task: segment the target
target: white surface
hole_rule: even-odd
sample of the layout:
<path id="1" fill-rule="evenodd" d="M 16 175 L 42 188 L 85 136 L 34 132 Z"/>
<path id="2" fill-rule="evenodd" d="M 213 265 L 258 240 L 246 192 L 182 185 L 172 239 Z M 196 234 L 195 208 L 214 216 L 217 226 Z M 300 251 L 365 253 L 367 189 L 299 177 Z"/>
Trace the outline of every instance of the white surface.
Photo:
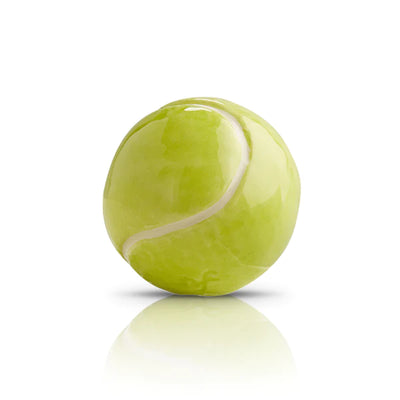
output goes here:
<path id="1" fill-rule="evenodd" d="M 108 352 L 120 332 L 147 306 L 166 295 L 137 276 L 114 249 L 107 236 L 102 219 L 102 190 L 112 157 L 124 135 L 140 118 L 172 100 L 193 96 L 219 96 L 241 104 L 266 118 L 282 135 L 296 161 L 302 181 L 302 197 L 297 227 L 287 250 L 273 268 L 236 295 L 264 315 L 282 334 L 291 350 L 298 371 L 292 399 L 399 399 L 400 345 L 399 305 L 400 301 L 399 208 L 400 75 L 398 1 L 299 1 L 105 2 L 80 0 L 67 2 L 41 1 L 2 1 L 0 7 L 0 106 L 1 242 L 0 297 L 1 303 L 0 398 L 23 399 L 154 398 L 276 398 L 275 389 L 252 385 L 183 386 L 159 386 L 147 383 L 127 388 L 104 384 L 104 371 Z"/>
<path id="2" fill-rule="evenodd" d="M 236 136 L 234 140 L 238 141 L 241 147 L 241 159 L 235 175 L 229 185 L 226 191 L 219 200 L 206 209 L 179 221 L 167 224 L 163 226 L 148 230 L 139 232 L 126 239 L 124 243 L 122 253 L 125 259 L 129 262 L 129 255 L 134 245 L 139 241 L 145 239 L 149 239 L 159 237 L 175 231 L 189 227 L 199 223 L 207 219 L 222 209 L 230 200 L 236 191 L 246 170 L 249 160 L 249 147 L 242 128 L 238 121 L 229 113 L 213 107 L 195 104 L 189 104 L 185 111 L 195 111 L 200 109 L 218 113 L 229 122 L 232 128 L 233 137 Z"/>

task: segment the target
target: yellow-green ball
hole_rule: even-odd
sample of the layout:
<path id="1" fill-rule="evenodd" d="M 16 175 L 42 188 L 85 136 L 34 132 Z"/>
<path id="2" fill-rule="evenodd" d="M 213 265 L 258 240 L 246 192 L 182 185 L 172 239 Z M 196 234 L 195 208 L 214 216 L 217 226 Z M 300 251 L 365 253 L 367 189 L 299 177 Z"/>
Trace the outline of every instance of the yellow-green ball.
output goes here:
<path id="1" fill-rule="evenodd" d="M 285 248 L 293 232 L 297 215 L 300 193 L 299 177 L 294 161 L 282 139 L 268 123 L 247 109 L 225 100 L 212 98 L 192 98 L 178 101 L 167 105 L 147 116 L 134 126 L 121 143 L 110 168 L 104 192 L 104 214 L 107 230 L 116 249 L 143 278 L 161 288 L 178 294 L 219 295 L 235 291 L 258 277 L 276 261 Z"/>

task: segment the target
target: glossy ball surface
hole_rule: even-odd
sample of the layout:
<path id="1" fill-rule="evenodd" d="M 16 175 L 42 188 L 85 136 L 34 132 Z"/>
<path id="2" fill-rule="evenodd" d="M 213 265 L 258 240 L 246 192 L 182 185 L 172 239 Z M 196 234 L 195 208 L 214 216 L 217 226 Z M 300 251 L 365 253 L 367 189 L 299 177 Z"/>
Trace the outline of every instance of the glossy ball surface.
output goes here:
<path id="1" fill-rule="evenodd" d="M 143 278 L 161 288 L 179 294 L 220 295 L 232 292 L 254 280 L 276 261 L 285 248 L 293 232 L 297 215 L 300 193 L 299 177 L 294 161 L 280 136 L 268 123 L 247 109 L 225 100 L 213 98 L 192 98 L 171 103 L 144 118 L 131 129 L 119 147 L 111 165 L 104 192 L 104 218 L 109 235 L 116 249 Z"/>

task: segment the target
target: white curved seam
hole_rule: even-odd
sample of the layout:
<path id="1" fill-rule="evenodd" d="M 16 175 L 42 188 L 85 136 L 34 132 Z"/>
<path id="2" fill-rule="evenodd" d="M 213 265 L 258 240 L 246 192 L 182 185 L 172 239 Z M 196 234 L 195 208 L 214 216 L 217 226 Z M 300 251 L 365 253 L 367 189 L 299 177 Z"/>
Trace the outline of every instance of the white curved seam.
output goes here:
<path id="1" fill-rule="evenodd" d="M 233 196 L 237 189 L 243 177 L 249 162 L 249 158 L 250 150 L 242 128 L 238 121 L 228 112 L 209 106 L 192 104 L 184 110 L 202 109 L 217 112 L 229 121 L 232 126 L 241 148 L 241 159 L 236 173 L 226 191 L 219 200 L 208 208 L 200 212 L 186 218 L 155 228 L 139 232 L 131 236 L 124 242 L 122 252 L 125 259 L 129 262 L 129 254 L 133 246 L 139 241 L 146 239 L 150 239 L 163 236 L 169 233 L 190 227 L 199 223 L 207 219 L 222 209 L 229 201 Z"/>

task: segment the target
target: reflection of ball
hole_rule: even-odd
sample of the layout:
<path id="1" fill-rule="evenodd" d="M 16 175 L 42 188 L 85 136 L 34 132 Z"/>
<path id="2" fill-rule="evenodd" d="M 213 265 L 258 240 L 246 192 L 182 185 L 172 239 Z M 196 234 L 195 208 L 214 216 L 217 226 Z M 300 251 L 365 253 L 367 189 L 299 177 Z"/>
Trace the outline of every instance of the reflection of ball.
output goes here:
<path id="1" fill-rule="evenodd" d="M 277 260 L 287 244 L 294 228 L 298 208 L 300 191 L 299 179 L 295 164 L 284 142 L 271 126 L 249 110 L 224 100 L 209 98 L 194 98 L 174 102 L 147 116 L 133 127 L 121 144 L 111 165 L 104 192 L 104 213 L 107 230 L 116 248 L 141 276 L 158 287 L 180 294 L 215 295 L 225 294 L 238 289 L 255 279 Z"/>
<path id="2" fill-rule="evenodd" d="M 106 367 L 108 377 L 113 381 L 139 383 L 144 381 L 158 383 L 201 383 L 236 382 L 247 383 L 251 381 L 264 382 L 272 385 L 276 383 L 291 383 L 295 370 L 293 359 L 289 348 L 285 340 L 279 332 L 263 315 L 247 304 L 233 297 L 207 298 L 171 296 L 151 305 L 137 316 L 115 341 L 110 351 Z"/>

